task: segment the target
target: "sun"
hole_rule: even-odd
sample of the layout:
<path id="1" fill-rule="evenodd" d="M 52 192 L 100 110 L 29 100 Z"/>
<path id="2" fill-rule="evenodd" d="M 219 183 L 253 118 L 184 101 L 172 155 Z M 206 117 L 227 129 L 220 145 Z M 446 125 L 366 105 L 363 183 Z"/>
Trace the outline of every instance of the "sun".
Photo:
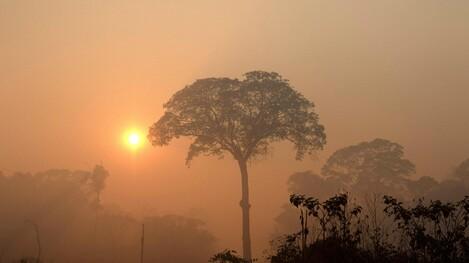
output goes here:
<path id="1" fill-rule="evenodd" d="M 136 133 L 131 133 L 128 138 L 128 143 L 131 145 L 136 146 L 134 145 L 139 145 L 140 143 L 140 139 L 141 141 L 140 135 Z"/>
<path id="2" fill-rule="evenodd" d="M 127 133 L 125 137 L 126 143 L 130 148 L 134 150 L 142 146 L 143 142 L 143 138 L 142 134 L 138 131 L 131 131 Z"/>

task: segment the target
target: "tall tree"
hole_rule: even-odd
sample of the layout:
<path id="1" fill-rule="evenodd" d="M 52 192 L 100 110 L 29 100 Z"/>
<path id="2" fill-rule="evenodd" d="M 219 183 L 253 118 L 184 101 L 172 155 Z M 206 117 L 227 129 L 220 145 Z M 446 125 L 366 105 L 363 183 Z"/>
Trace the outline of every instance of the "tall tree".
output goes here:
<path id="1" fill-rule="evenodd" d="M 456 178 L 463 180 L 469 180 L 469 158 L 462 162 L 454 169 L 453 174 Z"/>
<path id="2" fill-rule="evenodd" d="M 96 205 L 99 207 L 101 203 L 101 194 L 105 187 L 105 182 L 108 176 L 109 176 L 109 172 L 101 165 L 96 165 L 93 170 L 92 172 L 89 176 L 89 184 L 91 188 L 91 189 L 96 195 Z"/>
<path id="3" fill-rule="evenodd" d="M 193 139 L 186 160 L 187 165 L 195 157 L 201 154 L 218 156 L 222 157 L 226 153 L 230 154 L 238 163 L 241 175 L 242 197 L 240 204 L 242 208 L 243 230 L 243 255 L 245 259 L 251 260 L 251 249 L 249 213 L 248 161 L 256 157 L 264 155 L 268 152 L 270 143 L 285 140 L 292 142 L 296 150 L 296 159 L 302 159 L 305 154 L 311 154 L 317 150 L 322 149 L 325 143 L 324 127 L 319 124 L 318 116 L 314 111 L 314 104 L 292 88 L 288 81 L 275 72 L 254 71 L 245 74 L 243 79 L 217 78 L 208 78 L 198 80 L 179 91 L 164 105 L 165 111 L 164 115 L 150 128 L 148 137 L 154 146 L 165 146 L 174 138 L 185 136 Z"/>
<path id="4" fill-rule="evenodd" d="M 342 181 L 348 190 L 362 191 L 366 189 L 373 189 L 373 191 L 402 191 L 401 186 L 407 187 L 408 181 L 408 177 L 415 172 L 415 167 L 412 162 L 404 158 L 404 150 L 402 146 L 388 140 L 378 138 L 368 142 L 364 142 L 337 150 L 334 154 L 331 155 L 322 169 L 322 174 L 327 177 L 336 178 Z"/>

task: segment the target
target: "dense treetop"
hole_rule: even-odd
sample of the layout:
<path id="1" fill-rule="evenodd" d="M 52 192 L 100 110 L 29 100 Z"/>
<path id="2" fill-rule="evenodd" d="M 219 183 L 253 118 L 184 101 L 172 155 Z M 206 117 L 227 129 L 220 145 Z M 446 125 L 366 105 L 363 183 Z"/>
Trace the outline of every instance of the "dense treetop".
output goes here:
<path id="1" fill-rule="evenodd" d="M 292 88 L 289 82 L 276 73 L 259 71 L 254 71 L 245 74 L 243 79 L 217 78 L 208 78 L 199 80 L 179 91 L 164 105 L 165 113 L 150 129 L 149 139 L 155 145 L 166 145 L 174 138 L 185 136 L 194 138 L 187 157 L 188 162 L 198 155 L 203 154 L 222 156 L 224 152 L 229 152 L 238 160 L 247 160 L 266 153 L 270 143 L 282 140 L 288 140 L 294 144 L 296 151 L 296 158 L 301 159 L 306 154 L 311 154 L 316 150 L 322 148 L 325 143 L 324 127 L 319 124 L 318 116 L 314 111 L 314 104 Z"/>

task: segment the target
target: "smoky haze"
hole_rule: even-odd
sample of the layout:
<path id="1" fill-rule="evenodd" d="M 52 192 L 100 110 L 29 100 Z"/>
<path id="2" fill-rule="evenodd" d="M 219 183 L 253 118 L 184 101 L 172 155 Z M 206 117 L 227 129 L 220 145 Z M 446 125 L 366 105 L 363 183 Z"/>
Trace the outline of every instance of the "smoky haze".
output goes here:
<path id="1" fill-rule="evenodd" d="M 131 151 L 122 141 L 123 133 L 134 128 L 145 134 L 164 112 L 162 106 L 176 92 L 198 79 L 210 77 L 241 78 L 242 74 L 254 70 L 276 71 L 289 81 L 293 87 L 313 103 L 328 137 L 325 149 L 301 161 L 295 161 L 294 150 L 289 143 L 276 143 L 271 154 L 250 164 L 251 218 L 254 256 L 260 257 L 278 228 L 275 218 L 285 212 L 282 206 L 288 200 L 290 175 L 310 170 L 317 175 L 334 151 L 381 137 L 404 146 L 405 158 L 415 163 L 416 170 L 411 179 L 430 176 L 441 182 L 448 179 L 456 167 L 469 157 L 469 15 L 469 2 L 461 0 L 447 1 L 329 1 L 237 1 L 108 1 L 12 1 L 6 0 L 0 2 L 0 169 L 5 176 L 21 172 L 39 173 L 52 169 L 91 171 L 96 164 L 103 165 L 110 173 L 100 200 L 104 207 L 119 207 L 119 217 L 108 219 L 116 224 L 129 224 L 128 239 L 139 243 L 140 222 L 144 217 L 159 226 L 171 221 L 170 215 L 195 226 L 194 237 L 206 240 L 207 254 L 225 248 L 241 249 L 240 177 L 237 165 L 229 155 L 221 160 L 211 157 L 201 157 L 194 160 L 189 168 L 184 165 L 190 141 L 182 138 L 165 147 L 151 147 L 147 141 L 138 151 Z M 93 214 L 80 205 L 80 211 L 72 211 L 86 218 L 83 228 L 93 225 Z M 3 208 L 15 203 L 15 193 L 9 193 L 2 202 Z M 22 240 L 33 240 L 33 232 L 28 232 Z M 34 243 L 25 245 L 34 256 Z M 25 221 L 20 212 L 15 220 Z M 205 224 L 200 231 L 197 219 Z M 124 246 L 133 252 L 131 242 Z M 47 199 L 47 191 L 38 193 Z M 63 216 L 73 212 L 65 209 Z"/>

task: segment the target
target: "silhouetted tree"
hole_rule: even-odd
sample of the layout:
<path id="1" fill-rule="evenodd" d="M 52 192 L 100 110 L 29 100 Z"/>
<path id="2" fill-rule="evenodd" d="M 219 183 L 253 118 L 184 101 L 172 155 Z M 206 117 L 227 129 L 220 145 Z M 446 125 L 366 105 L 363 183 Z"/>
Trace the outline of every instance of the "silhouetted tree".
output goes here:
<path id="1" fill-rule="evenodd" d="M 450 176 L 442 181 L 437 185 L 430 190 L 427 196 L 432 199 L 435 199 L 447 201 L 453 201 L 458 200 L 462 198 L 469 193 L 469 159 L 467 159 L 462 162 L 454 169 L 451 171 Z"/>
<path id="2" fill-rule="evenodd" d="M 92 190 L 96 195 L 96 203 L 98 207 L 100 204 L 101 198 L 101 194 L 105 187 L 105 182 L 108 176 L 109 176 L 109 172 L 101 165 L 96 165 L 93 170 L 88 179 L 89 180 L 89 184 Z"/>
<path id="3" fill-rule="evenodd" d="M 294 205 L 295 207 L 299 209 L 300 213 L 300 219 L 301 229 L 299 233 L 301 240 L 301 250 L 304 252 L 306 248 L 307 240 L 309 232 L 308 223 L 308 216 L 313 214 L 315 209 L 319 204 L 318 200 L 310 197 L 308 198 L 303 195 L 291 195 L 290 199 L 290 203 Z"/>
<path id="4" fill-rule="evenodd" d="M 272 263 L 294 263 L 304 261 L 303 254 L 299 245 L 297 241 L 298 237 L 298 233 L 289 235 L 285 235 L 271 242 L 271 244 L 275 251 L 272 255 L 268 256 L 268 260 Z"/>
<path id="5" fill-rule="evenodd" d="M 238 256 L 236 251 L 232 250 L 225 250 L 221 252 L 214 255 L 209 261 L 209 262 L 214 263 L 248 263 L 248 261 Z"/>
<path id="6" fill-rule="evenodd" d="M 387 236 L 382 236 L 378 243 L 373 246 L 367 246 L 363 239 L 374 237 L 367 236 L 370 232 L 362 231 L 366 226 L 367 221 L 362 221 L 373 214 L 364 214 L 361 206 L 351 203 L 347 194 L 339 194 L 332 197 L 323 202 L 319 202 L 316 198 L 295 194 L 290 197 L 291 204 L 299 209 L 300 215 L 301 231 L 284 237 L 275 246 L 272 255 L 268 257 L 271 263 L 295 263 L 318 262 L 322 263 L 355 262 L 397 263 L 420 262 L 424 263 L 469 262 L 469 195 L 457 202 L 442 202 L 438 200 L 426 202 L 422 199 L 413 204 L 405 204 L 390 196 L 384 196 L 381 202 L 383 215 L 391 221 L 393 237 Z M 310 242 L 305 242 L 305 235 L 312 227 L 304 224 L 305 216 L 309 216 L 318 222 L 320 231 L 317 239 L 313 238 Z"/>
<path id="7" fill-rule="evenodd" d="M 179 91 L 164 105 L 165 111 L 164 115 L 150 128 L 148 137 L 154 146 L 161 146 L 166 145 L 174 138 L 185 136 L 193 138 L 187 157 L 187 163 L 200 154 L 213 155 L 222 157 L 224 153 L 229 153 L 238 162 L 241 174 L 242 190 L 242 199 L 240 203 L 243 211 L 243 255 L 245 259 L 251 260 L 251 248 L 249 214 L 250 205 L 249 200 L 248 175 L 247 165 L 249 160 L 267 153 L 271 142 L 287 140 L 294 144 L 296 151 L 296 159 L 302 159 L 307 154 L 311 154 L 315 151 L 322 148 L 325 143 L 324 127 L 319 124 L 318 116 L 314 111 L 314 104 L 292 88 L 288 81 L 282 78 L 279 74 L 260 71 L 254 71 L 245 74 L 243 79 L 217 78 L 209 78 L 199 80 Z"/>
<path id="8" fill-rule="evenodd" d="M 344 189 L 346 185 L 341 177 L 328 177 L 317 174 L 312 171 L 307 171 L 303 172 L 298 172 L 291 175 L 287 182 L 289 194 L 299 194 L 309 196 L 314 196 L 320 199 L 325 199 L 334 194 Z M 278 234 L 283 234 L 291 232 L 293 226 L 296 226 L 296 214 L 291 205 L 285 204 L 283 207 L 283 211 L 276 217 L 276 221 L 278 228 Z"/>
<path id="9" fill-rule="evenodd" d="M 290 203 L 298 209 L 300 213 L 300 218 L 301 230 L 294 234 L 285 236 L 282 242 L 275 249 L 274 255 L 269 257 L 270 262 L 275 263 L 286 263 L 313 262 L 364 262 L 366 258 L 361 252 L 359 246 L 362 234 L 362 227 L 360 214 L 362 210 L 361 206 L 351 203 L 347 193 L 342 193 L 334 196 L 322 202 L 315 198 L 294 194 L 290 196 Z M 308 239 L 308 235 L 313 227 L 307 224 L 309 216 L 319 225 L 319 231 L 315 233 L 315 237 Z"/>
<path id="10" fill-rule="evenodd" d="M 453 172 L 453 174 L 454 176 L 463 180 L 469 180 L 469 159 L 467 159 L 460 164 L 458 166 Z"/>
<path id="11" fill-rule="evenodd" d="M 337 184 L 335 179 L 331 178 L 326 178 L 311 171 L 307 171 L 303 172 L 298 172 L 293 174 L 289 177 L 287 182 L 288 188 L 288 192 L 291 194 L 299 194 L 309 196 L 314 196 L 320 199 L 325 199 L 341 189 L 340 184 Z M 277 226 L 275 235 L 279 236 L 294 231 L 297 225 L 297 214 L 294 208 L 289 203 L 282 206 L 283 210 L 275 219 Z"/>
<path id="12" fill-rule="evenodd" d="M 397 224 L 397 228 L 401 233 L 403 242 L 401 244 L 412 262 L 436 262 L 440 263 L 451 262 L 468 262 L 469 258 L 469 238 L 466 233 L 469 228 L 469 195 L 457 202 L 442 202 L 438 200 L 425 204 L 424 200 L 420 199 L 416 205 L 412 207 L 407 207 L 401 202 L 390 196 L 384 196 L 384 202 L 386 205 L 384 211 L 388 216 L 392 217 Z"/>
<path id="13" fill-rule="evenodd" d="M 322 175 L 339 179 L 343 181 L 348 191 L 352 191 L 352 187 L 359 191 L 363 191 L 367 189 L 372 189 L 375 191 L 381 191 L 385 185 L 386 192 L 392 191 L 392 194 L 404 192 L 408 180 L 407 177 L 415 172 L 415 165 L 410 161 L 403 158 L 404 153 L 402 145 L 383 139 L 376 139 L 369 142 L 364 142 L 337 150 L 327 161 L 322 170 Z"/>
<path id="14" fill-rule="evenodd" d="M 365 142 L 340 149 L 331 155 L 319 174 L 312 171 L 298 172 L 291 175 L 287 182 L 289 194 L 303 194 L 307 196 L 314 196 L 321 200 L 335 193 L 345 191 L 358 198 L 358 202 L 363 205 L 369 205 L 370 197 L 376 198 L 385 195 L 392 195 L 410 202 L 413 198 L 430 197 L 434 199 L 451 200 L 460 199 L 469 188 L 469 184 L 463 182 L 460 176 L 452 176 L 451 180 L 446 180 L 440 183 L 430 176 L 423 176 L 414 181 L 409 176 L 415 172 L 415 166 L 408 160 L 404 158 L 403 146 L 383 139 L 376 139 L 369 142 Z M 275 235 L 279 236 L 291 232 L 296 224 L 294 209 L 289 204 L 284 204 L 282 212 L 276 218 L 277 227 Z M 375 227 L 369 231 L 379 230 L 381 233 L 374 233 L 376 238 L 374 242 L 375 246 L 383 233 L 383 228 L 377 226 L 375 221 Z M 382 210 L 376 211 L 375 216 L 382 218 Z M 463 167 L 457 169 L 457 171 L 464 171 Z M 457 174 L 464 174 L 463 172 Z"/>

